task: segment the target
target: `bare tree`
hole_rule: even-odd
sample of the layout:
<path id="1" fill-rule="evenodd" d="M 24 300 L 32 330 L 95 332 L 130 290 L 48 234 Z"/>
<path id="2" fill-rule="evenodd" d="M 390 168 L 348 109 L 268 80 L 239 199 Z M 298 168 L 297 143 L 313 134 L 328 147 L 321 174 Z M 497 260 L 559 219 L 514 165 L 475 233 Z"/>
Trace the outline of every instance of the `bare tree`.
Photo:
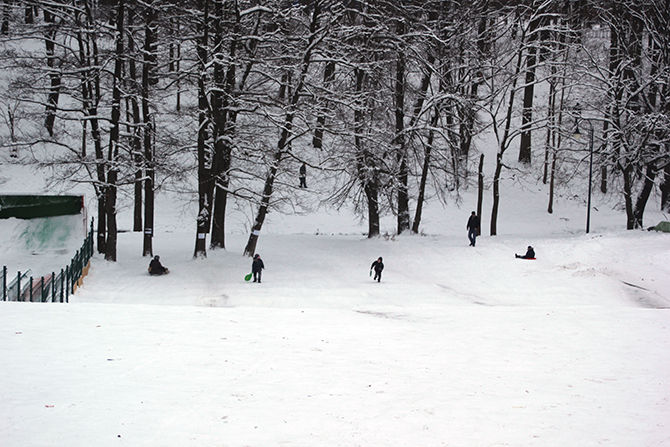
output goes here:
<path id="1" fill-rule="evenodd" d="M 308 72 L 312 61 L 312 56 L 316 46 L 322 41 L 324 34 L 328 32 L 328 22 L 327 12 L 332 3 L 326 0 L 315 0 L 311 5 L 311 10 L 308 30 L 306 34 L 304 46 L 300 50 L 300 61 L 295 78 L 295 83 L 289 86 L 290 95 L 287 94 L 279 137 L 275 150 L 269 165 L 258 209 L 247 244 L 244 250 L 245 255 L 252 256 L 255 252 L 258 239 L 269 208 L 275 182 L 281 162 L 289 152 L 291 140 L 293 136 L 294 122 L 298 109 L 299 101 L 306 85 Z M 283 82 L 279 95 L 281 99 L 281 90 L 287 86 Z M 326 16 L 324 21 L 322 14 Z"/>

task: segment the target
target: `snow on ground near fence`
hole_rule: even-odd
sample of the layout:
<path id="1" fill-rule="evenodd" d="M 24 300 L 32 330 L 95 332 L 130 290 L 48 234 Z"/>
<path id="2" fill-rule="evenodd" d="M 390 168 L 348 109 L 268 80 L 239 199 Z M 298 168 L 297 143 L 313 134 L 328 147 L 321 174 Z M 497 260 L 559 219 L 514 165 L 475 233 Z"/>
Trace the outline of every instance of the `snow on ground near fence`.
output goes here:
<path id="1" fill-rule="evenodd" d="M 229 237 L 229 250 L 211 253 L 207 260 L 191 260 L 193 234 L 177 230 L 157 235 L 154 242 L 171 273 L 163 278 L 146 276 L 147 259 L 138 255 L 141 234 L 121 233 L 118 264 L 96 260 L 82 288 L 69 306 L 2 303 L 0 341 L 4 366 L 0 389 L 0 439 L 3 446 L 218 446 L 409 446 L 555 446 L 578 445 L 655 446 L 670 445 L 670 263 L 668 235 L 644 232 L 619 232 L 534 239 L 538 261 L 515 260 L 513 254 L 524 249 L 527 240 L 519 236 L 480 239 L 476 248 L 467 247 L 466 234 L 367 240 L 359 235 L 264 235 L 259 249 L 267 266 L 261 285 L 242 281 L 251 259 L 239 255 L 246 240 L 243 235 Z M 381 284 L 368 277 L 370 263 L 381 254 L 386 266 Z"/>

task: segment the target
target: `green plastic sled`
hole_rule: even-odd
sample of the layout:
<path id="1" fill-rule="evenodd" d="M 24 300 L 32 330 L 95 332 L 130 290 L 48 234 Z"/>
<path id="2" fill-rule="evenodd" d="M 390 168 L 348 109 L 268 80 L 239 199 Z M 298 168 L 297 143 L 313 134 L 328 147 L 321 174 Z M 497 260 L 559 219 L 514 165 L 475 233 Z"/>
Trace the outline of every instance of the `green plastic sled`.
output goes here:
<path id="1" fill-rule="evenodd" d="M 252 273 L 248 273 L 250 274 L 245 275 L 244 280 L 246 281 L 250 281 L 252 277 Z"/>

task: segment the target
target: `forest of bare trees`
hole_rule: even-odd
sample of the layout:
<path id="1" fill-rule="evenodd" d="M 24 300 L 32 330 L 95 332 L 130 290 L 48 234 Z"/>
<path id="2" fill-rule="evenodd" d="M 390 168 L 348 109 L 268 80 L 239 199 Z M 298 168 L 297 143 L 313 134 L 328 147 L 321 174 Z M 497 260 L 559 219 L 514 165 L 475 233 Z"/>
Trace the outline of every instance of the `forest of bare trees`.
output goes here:
<path id="1" fill-rule="evenodd" d="M 252 256 L 269 211 L 293 206 L 296 170 L 303 162 L 333 186 L 322 201 L 333 206 L 353 206 L 367 222 L 369 238 L 380 234 L 380 216 L 397 216 L 397 233 L 420 232 L 423 206 L 427 200 L 454 201 L 465 188 L 479 188 L 478 211 L 489 219 L 489 235 L 497 234 L 502 179 L 510 168 L 548 186 L 547 211 L 552 214 L 556 191 L 585 181 L 590 159 L 601 194 L 611 194 L 626 212 L 626 229 L 642 228 L 645 207 L 658 207 L 670 213 L 670 2 L 661 0 L 529 0 L 525 1 L 369 0 L 3 0 L 0 34 L 3 81 L 7 86 L 0 105 L 5 124 L 0 145 L 23 163 L 32 162 L 52 169 L 53 180 L 88 184 L 97 201 L 97 249 L 109 260 L 116 261 L 117 209 L 120 194 L 133 202 L 133 230 L 144 232 L 142 254 L 152 255 L 155 192 L 170 184 L 198 203 L 193 256 L 206 256 L 208 248 L 225 248 L 226 218 L 232 206 L 251 210 L 253 216 L 244 253 Z M 477 136 L 491 134 L 496 148 L 481 148 Z M 593 145 L 573 137 L 577 128 L 584 134 L 593 131 Z M 494 158 L 492 172 L 483 172 L 484 152 Z M 491 194 L 492 209 L 482 210 L 482 194 Z"/>

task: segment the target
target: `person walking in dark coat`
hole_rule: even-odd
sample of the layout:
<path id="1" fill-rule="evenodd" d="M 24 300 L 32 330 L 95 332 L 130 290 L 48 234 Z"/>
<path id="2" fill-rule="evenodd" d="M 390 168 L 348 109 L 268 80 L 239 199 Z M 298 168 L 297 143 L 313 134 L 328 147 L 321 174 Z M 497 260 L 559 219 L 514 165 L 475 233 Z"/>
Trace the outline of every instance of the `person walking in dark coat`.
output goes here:
<path id="1" fill-rule="evenodd" d="M 261 283 L 261 272 L 263 268 L 264 270 L 264 264 L 259 254 L 255 254 L 252 263 L 253 282 L 256 282 Z"/>
<path id="2" fill-rule="evenodd" d="M 379 257 L 377 260 L 372 263 L 371 267 L 371 271 L 374 270 L 375 274 L 373 280 L 378 280 L 376 281 L 380 282 L 384 265 L 382 261 L 382 257 Z"/>
<path id="3" fill-rule="evenodd" d="M 473 210 L 468 220 L 466 228 L 468 229 L 468 237 L 470 241 L 470 246 L 474 247 L 476 242 L 476 238 L 479 232 L 480 222 L 479 218 Z"/>
<path id="4" fill-rule="evenodd" d="M 517 254 L 515 254 L 515 258 L 528 259 L 535 259 L 535 254 L 534 250 L 532 246 L 529 246 L 528 245 L 526 254 L 522 256 Z"/>
<path id="5" fill-rule="evenodd" d="M 166 274 L 169 272 L 167 268 L 163 266 L 160 262 L 160 258 L 157 254 L 151 261 L 148 268 L 148 271 L 150 275 L 161 275 Z"/>
<path id="6" fill-rule="evenodd" d="M 300 188 L 307 188 L 306 181 L 306 164 L 304 163 L 300 166 L 299 172 Z"/>

